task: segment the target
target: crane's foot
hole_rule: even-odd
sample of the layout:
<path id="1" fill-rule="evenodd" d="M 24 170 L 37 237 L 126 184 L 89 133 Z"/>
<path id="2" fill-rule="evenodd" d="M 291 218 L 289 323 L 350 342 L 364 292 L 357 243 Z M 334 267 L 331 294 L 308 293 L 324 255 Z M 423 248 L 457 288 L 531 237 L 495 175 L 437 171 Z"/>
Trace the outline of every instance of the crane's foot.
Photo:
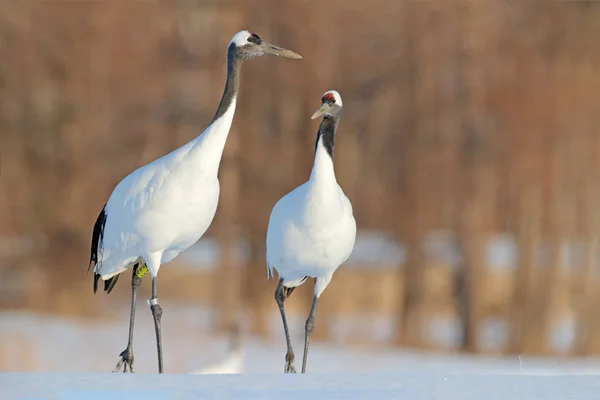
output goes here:
<path id="1" fill-rule="evenodd" d="M 120 359 L 115 368 L 112 372 L 120 372 L 122 367 L 124 373 L 129 372 L 134 373 L 133 367 L 134 357 L 132 349 L 128 346 L 124 351 L 120 353 Z"/>
<path id="2" fill-rule="evenodd" d="M 293 353 L 291 352 L 287 352 L 286 355 L 286 365 L 284 371 L 286 373 L 296 373 L 295 367 L 294 364 L 295 357 Z"/>

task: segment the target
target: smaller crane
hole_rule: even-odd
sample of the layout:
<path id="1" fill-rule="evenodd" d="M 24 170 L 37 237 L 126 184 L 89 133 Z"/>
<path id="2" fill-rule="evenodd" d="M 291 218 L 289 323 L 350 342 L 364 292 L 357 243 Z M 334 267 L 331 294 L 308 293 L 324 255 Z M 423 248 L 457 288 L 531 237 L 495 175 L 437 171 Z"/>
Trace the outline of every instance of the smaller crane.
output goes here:
<path id="1" fill-rule="evenodd" d="M 274 269 L 278 272 L 279 278 L 275 296 L 282 318 L 287 344 L 286 362 L 284 373 L 295 373 L 294 358 L 284 308 L 284 303 L 294 289 L 302 284 L 310 277 L 315 278 L 315 285 L 313 303 L 305 327 L 305 341 L 302 368 L 302 373 L 305 373 L 310 336 L 314 328 L 314 319 L 317 303 L 320 296 L 330 282 L 336 269 L 348 259 L 354 246 L 356 231 L 356 225 L 351 204 L 336 180 L 333 159 L 334 141 L 342 110 L 342 99 L 337 91 L 332 90 L 325 93 L 322 97 L 321 107 L 313 114 L 312 119 L 323 116 L 317 135 L 313 167 L 309 180 L 280 199 L 274 207 L 270 217 L 266 239 L 268 277 L 274 276 Z"/>

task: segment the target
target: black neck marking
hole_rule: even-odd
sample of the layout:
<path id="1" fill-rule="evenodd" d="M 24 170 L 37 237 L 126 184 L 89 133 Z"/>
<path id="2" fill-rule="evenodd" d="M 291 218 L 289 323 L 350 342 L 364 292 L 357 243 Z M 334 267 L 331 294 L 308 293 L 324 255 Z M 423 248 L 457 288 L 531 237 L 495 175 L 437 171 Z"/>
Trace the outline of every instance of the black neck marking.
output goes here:
<path id="1" fill-rule="evenodd" d="M 227 56 L 226 85 L 218 108 L 213 118 L 212 123 L 221 117 L 222 117 L 232 104 L 233 99 L 237 97 L 239 86 L 240 67 L 241 67 L 243 60 L 238 53 L 236 45 L 232 43 L 228 46 Z"/>
<path id="2" fill-rule="evenodd" d="M 315 148 L 315 154 L 318 147 L 319 139 L 322 138 L 322 142 L 330 157 L 333 158 L 334 140 L 339 118 L 326 115 L 323 118 L 318 130 Z"/>

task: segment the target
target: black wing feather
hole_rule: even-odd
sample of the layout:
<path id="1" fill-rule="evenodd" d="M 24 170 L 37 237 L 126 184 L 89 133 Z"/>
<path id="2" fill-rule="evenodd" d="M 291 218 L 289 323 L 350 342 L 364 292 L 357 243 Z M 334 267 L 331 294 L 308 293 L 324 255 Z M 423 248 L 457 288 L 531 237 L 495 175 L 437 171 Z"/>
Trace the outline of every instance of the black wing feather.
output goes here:
<path id="1" fill-rule="evenodd" d="M 104 291 L 108 294 L 111 292 L 117 282 L 120 275 L 121 274 L 117 275 L 116 275 L 108 279 L 104 282 Z"/>
<path id="2" fill-rule="evenodd" d="M 105 205 L 99 215 L 95 223 L 92 236 L 91 251 L 90 260 L 88 268 L 88 273 L 90 268 L 98 263 L 98 250 L 102 247 L 104 235 L 104 230 L 107 216 L 106 211 L 106 205 Z M 94 274 L 94 294 L 97 290 L 99 275 L 100 274 Z M 105 291 L 107 288 L 105 282 Z M 116 279 L 113 285 L 116 283 Z"/>

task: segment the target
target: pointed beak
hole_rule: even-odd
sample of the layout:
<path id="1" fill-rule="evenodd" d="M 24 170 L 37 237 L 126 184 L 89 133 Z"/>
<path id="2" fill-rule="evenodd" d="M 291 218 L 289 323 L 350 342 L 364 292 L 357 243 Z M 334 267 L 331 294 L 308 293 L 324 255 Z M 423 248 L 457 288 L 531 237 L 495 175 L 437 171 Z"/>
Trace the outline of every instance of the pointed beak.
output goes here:
<path id="1" fill-rule="evenodd" d="M 271 44 L 267 42 L 263 41 L 261 45 L 264 53 L 288 58 L 297 59 L 302 59 L 302 56 L 290 50 Z"/>
<path id="2" fill-rule="evenodd" d="M 311 116 L 311 119 L 316 119 L 323 115 L 327 111 L 328 107 L 328 104 L 324 103 L 322 103 L 322 104 L 318 110 Z"/>

